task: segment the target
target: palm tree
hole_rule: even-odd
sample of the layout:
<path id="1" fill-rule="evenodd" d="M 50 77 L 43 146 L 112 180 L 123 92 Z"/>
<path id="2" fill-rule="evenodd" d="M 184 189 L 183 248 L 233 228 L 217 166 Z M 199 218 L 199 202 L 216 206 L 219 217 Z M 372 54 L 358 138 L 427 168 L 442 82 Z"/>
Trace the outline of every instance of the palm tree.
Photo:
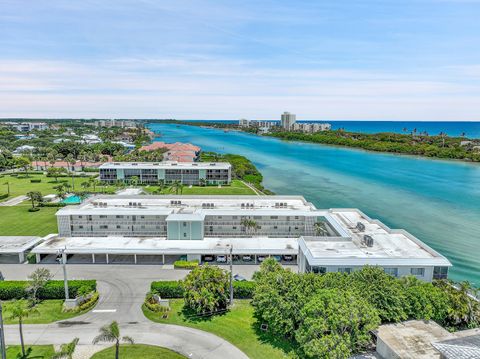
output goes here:
<path id="1" fill-rule="evenodd" d="M 259 228 L 259 226 L 256 221 L 246 218 L 245 218 L 241 220 L 241 226 L 242 224 L 245 228 L 246 232 L 251 232 L 249 231 L 256 232 Z"/>
<path id="2" fill-rule="evenodd" d="M 17 354 L 16 359 L 42 359 L 45 357 L 41 355 L 31 355 L 32 349 L 31 347 L 28 347 L 26 350 L 25 354 L 19 353 Z"/>
<path id="3" fill-rule="evenodd" d="M 10 185 L 9 181 L 7 181 L 3 184 L 7 186 L 7 195 L 10 196 Z"/>
<path id="4" fill-rule="evenodd" d="M 159 180 L 157 184 L 159 188 L 157 189 L 159 189 L 159 193 L 163 193 L 162 192 L 165 188 L 165 182 L 162 178 L 161 180 Z"/>
<path id="5" fill-rule="evenodd" d="M 137 176 L 133 176 L 132 178 L 131 176 L 130 182 L 133 187 L 136 187 L 138 185 L 139 179 Z"/>
<path id="6" fill-rule="evenodd" d="M 81 187 L 86 191 L 90 186 L 90 182 L 89 181 L 85 181 L 81 183 Z"/>
<path id="7" fill-rule="evenodd" d="M 132 344 L 135 342 L 131 337 L 127 336 L 121 337 L 119 327 L 117 322 L 113 321 L 110 325 L 106 325 L 100 328 L 100 334 L 93 339 L 92 344 L 96 344 L 100 342 L 115 342 L 115 358 L 118 359 L 119 357 L 119 351 L 120 341 L 126 342 Z"/>
<path id="8" fill-rule="evenodd" d="M 24 344 L 23 331 L 23 319 L 28 317 L 32 313 L 36 312 L 36 308 L 28 308 L 25 304 L 25 302 L 19 301 L 14 301 L 12 304 L 10 317 L 9 318 L 13 320 L 17 319 L 19 324 L 20 339 L 22 355 L 24 357 L 26 357 L 26 353 Z"/>
<path id="9" fill-rule="evenodd" d="M 324 224 L 325 223 L 320 222 L 316 222 L 315 224 L 314 222 L 314 231 L 317 236 L 324 236 L 328 234 L 328 232 Z"/>
<path id="10" fill-rule="evenodd" d="M 74 191 L 75 189 L 74 177 L 74 173 L 75 171 L 74 166 L 76 162 L 76 161 L 73 156 L 74 155 L 69 154 L 66 159 L 67 163 L 70 163 L 68 164 L 72 165 L 73 169 L 71 172 L 72 178 L 72 185 Z M 70 170 L 70 167 L 69 168 Z"/>
<path id="11" fill-rule="evenodd" d="M 170 187 L 171 192 L 175 192 L 178 196 L 178 194 L 181 188 L 183 193 L 183 186 L 179 180 L 177 180 L 173 182 L 172 183 Z"/>
<path id="12" fill-rule="evenodd" d="M 79 338 L 74 338 L 71 342 L 66 344 L 62 344 L 59 351 L 56 351 L 54 355 L 53 354 L 52 359 L 72 359 L 77 345 L 79 341 Z"/>
<path id="13" fill-rule="evenodd" d="M 205 180 L 207 179 L 201 178 L 200 177 L 199 182 L 200 186 L 206 186 L 207 181 Z"/>
<path id="14" fill-rule="evenodd" d="M 35 208 L 35 204 L 41 201 L 42 200 L 42 196 L 40 192 L 36 191 L 31 191 L 26 194 L 27 198 L 28 197 L 32 204 L 32 208 Z"/>

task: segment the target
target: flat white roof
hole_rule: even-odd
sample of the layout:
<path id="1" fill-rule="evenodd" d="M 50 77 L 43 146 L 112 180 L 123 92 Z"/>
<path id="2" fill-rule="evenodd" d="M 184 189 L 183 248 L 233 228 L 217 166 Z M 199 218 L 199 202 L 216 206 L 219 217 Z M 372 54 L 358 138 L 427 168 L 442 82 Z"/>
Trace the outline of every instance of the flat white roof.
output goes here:
<path id="1" fill-rule="evenodd" d="M 195 213 L 202 215 L 263 215 L 296 216 L 306 215 L 313 216 L 324 216 L 327 211 L 317 211 L 313 205 L 300 196 L 204 196 L 146 195 L 135 196 L 121 195 L 114 196 L 100 196 L 92 197 L 80 205 L 61 208 L 56 215 L 76 215 L 89 214 L 93 215 L 112 214 L 140 214 L 165 215 L 182 212 Z M 282 207 L 278 207 L 281 202 Z"/>
<path id="2" fill-rule="evenodd" d="M 107 162 L 101 165 L 99 168 L 104 169 L 111 169 L 115 168 L 122 169 L 177 169 L 175 168 L 183 169 L 231 169 L 231 164 L 227 162 L 185 162 L 167 161 L 165 162 Z"/>
<path id="3" fill-rule="evenodd" d="M 412 235 L 404 230 L 393 230 L 377 220 L 373 220 L 357 209 L 331 209 L 330 214 L 344 228 L 346 235 L 339 237 L 302 237 L 299 242 L 299 246 L 306 257 L 310 265 L 335 265 L 339 264 L 362 265 L 421 265 L 452 266 L 447 259 Z M 373 245 L 370 247 L 363 243 L 364 234 L 373 238 Z M 364 227 L 363 231 L 357 228 L 357 223 L 361 223 Z"/>
<path id="4" fill-rule="evenodd" d="M 21 253 L 34 246 L 43 240 L 41 237 L 33 236 L 0 236 L 0 253 Z"/>
<path id="5" fill-rule="evenodd" d="M 156 254 L 226 254 L 229 249 L 228 245 L 233 245 L 233 254 L 276 254 L 280 255 L 287 254 L 295 255 L 298 254 L 298 246 L 297 239 L 291 238 L 268 238 L 264 237 L 242 238 L 206 238 L 202 240 L 168 240 L 164 237 L 60 237 L 56 235 L 51 235 L 46 237 L 44 242 L 33 249 L 31 253 L 52 254 L 58 253 L 56 250 L 66 248 L 66 253 L 87 254 Z"/>

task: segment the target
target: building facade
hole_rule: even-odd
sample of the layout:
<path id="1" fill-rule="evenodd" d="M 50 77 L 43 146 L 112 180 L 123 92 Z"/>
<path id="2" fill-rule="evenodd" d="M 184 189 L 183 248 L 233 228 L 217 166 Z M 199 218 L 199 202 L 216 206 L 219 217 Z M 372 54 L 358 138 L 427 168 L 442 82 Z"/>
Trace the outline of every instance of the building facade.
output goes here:
<path id="1" fill-rule="evenodd" d="M 288 112 L 284 112 L 281 116 L 281 127 L 286 130 L 289 131 L 291 130 L 293 126 L 296 122 L 296 115 Z"/>
<path id="2" fill-rule="evenodd" d="M 379 266 L 393 276 L 413 275 L 424 281 L 447 277 L 450 263 L 447 259 L 404 230 L 392 230 L 379 221 L 371 219 L 357 209 L 338 209 L 320 210 L 300 196 L 118 196 L 97 196 L 78 206 L 70 206 L 60 209 L 57 213 L 59 235 L 46 240 L 32 252 L 39 254 L 56 253 L 56 249 L 67 247 L 69 253 L 109 254 L 150 255 L 162 255 L 165 263 L 165 255 L 185 255 L 190 259 L 203 260 L 204 256 L 225 254 L 230 246 L 235 256 L 259 259 L 269 256 L 292 263 L 298 262 L 298 272 L 326 273 L 331 272 L 351 272 L 366 265 Z"/>
<path id="3" fill-rule="evenodd" d="M 135 176 L 139 183 L 151 184 L 155 184 L 162 180 L 166 184 L 170 184 L 176 181 L 180 181 L 183 185 L 198 185 L 202 184 L 221 185 L 228 185 L 231 181 L 231 167 L 230 163 L 220 162 L 205 163 L 201 162 L 166 162 L 150 163 L 128 162 L 109 162 L 100 166 L 100 181 L 112 183 L 112 182 L 121 181 L 129 183 Z"/>
<path id="4" fill-rule="evenodd" d="M 331 129 L 331 125 L 327 123 L 294 123 L 294 124 L 291 129 L 291 130 L 305 133 L 312 133 L 324 131 L 327 131 Z"/>

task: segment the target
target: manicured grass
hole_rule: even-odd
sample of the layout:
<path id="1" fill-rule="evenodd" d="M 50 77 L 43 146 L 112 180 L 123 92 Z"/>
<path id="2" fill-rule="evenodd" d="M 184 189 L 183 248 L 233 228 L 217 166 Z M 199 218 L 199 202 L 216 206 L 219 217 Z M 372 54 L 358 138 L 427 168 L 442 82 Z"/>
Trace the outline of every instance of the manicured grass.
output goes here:
<path id="1" fill-rule="evenodd" d="M 182 355 L 168 349 L 156 346 L 147 345 L 139 344 L 134 344 L 132 345 L 121 345 L 119 352 L 119 357 L 123 359 L 135 359 L 139 358 L 144 359 L 182 359 L 187 358 Z M 110 359 L 115 357 L 115 347 L 113 346 L 108 348 L 94 354 L 90 359 Z"/>
<path id="2" fill-rule="evenodd" d="M 255 192 L 248 187 L 242 182 L 239 180 L 232 180 L 231 184 L 229 185 L 219 187 L 217 186 L 192 186 L 191 188 L 188 186 L 184 186 L 183 189 L 182 194 L 187 195 L 255 195 Z M 155 186 L 146 186 L 145 190 L 151 193 L 159 188 Z M 163 190 L 161 194 L 167 194 L 171 195 L 176 193 L 172 192 L 168 187 Z"/>
<path id="3" fill-rule="evenodd" d="M 55 178 L 44 175 L 36 174 L 29 174 L 27 178 L 12 177 L 4 173 L 2 178 L 0 178 L 0 194 L 7 193 L 7 185 L 4 183 L 8 182 L 10 187 L 10 196 L 7 198 L 0 201 L 4 201 L 25 194 L 30 191 L 38 191 L 42 193 L 42 195 L 55 194 L 57 193 L 53 187 L 58 186 L 63 181 L 67 181 L 68 185 L 72 185 L 72 177 L 59 177 L 57 182 L 55 182 Z M 84 190 L 80 184 L 88 181 L 88 177 L 74 177 L 75 190 L 80 191 Z M 105 191 L 113 191 L 116 189 L 112 186 L 105 186 Z M 41 179 L 41 183 L 31 183 L 30 179 Z M 96 186 L 95 192 L 102 192 L 103 187 Z M 92 193 L 93 187 L 91 187 L 86 190 Z M 21 173 L 17 173 L 22 177 L 25 175 Z"/>
<path id="4" fill-rule="evenodd" d="M 35 307 L 38 312 L 31 313 L 28 318 L 24 318 L 23 322 L 26 324 L 44 324 L 54 322 L 56 321 L 69 319 L 77 316 L 83 314 L 89 310 L 78 312 L 62 312 L 63 300 L 44 300 Z M 3 309 L 4 324 L 17 324 L 19 320 L 13 319 L 9 319 L 11 314 L 10 309 L 13 301 L 2 301 Z"/>
<path id="5" fill-rule="evenodd" d="M 163 319 L 161 314 L 152 312 L 144 306 L 143 311 L 146 317 L 153 321 L 168 324 L 173 324 L 191 327 L 209 332 L 225 339 L 236 346 L 252 359 L 262 359 L 266 358 L 273 359 L 287 358 L 287 353 L 293 349 L 288 342 L 280 338 L 276 338 L 260 330 L 260 326 L 253 317 L 253 308 L 250 304 L 250 300 L 236 300 L 232 309 L 225 314 L 202 318 L 192 316 L 183 310 L 183 299 L 170 299 L 171 310 L 168 315 L 168 319 Z"/>
<path id="6" fill-rule="evenodd" d="M 9 235 L 13 236 L 17 235 L 36 236 L 44 236 L 51 233 L 57 233 L 57 223 L 55 215 L 56 211 L 60 208 L 50 207 L 44 207 L 36 212 L 29 212 L 28 209 L 32 207 L 27 204 L 22 204 L 16 206 L 6 207 L 0 207 L 0 235 L 3 236 Z"/>
<path id="7" fill-rule="evenodd" d="M 25 348 L 32 347 L 31 357 L 36 357 L 34 358 L 43 357 L 44 359 L 48 359 L 52 357 L 54 353 L 54 349 L 53 345 L 26 345 Z M 6 353 L 7 359 L 17 359 L 17 354 L 21 353 L 21 345 L 7 345 Z"/>

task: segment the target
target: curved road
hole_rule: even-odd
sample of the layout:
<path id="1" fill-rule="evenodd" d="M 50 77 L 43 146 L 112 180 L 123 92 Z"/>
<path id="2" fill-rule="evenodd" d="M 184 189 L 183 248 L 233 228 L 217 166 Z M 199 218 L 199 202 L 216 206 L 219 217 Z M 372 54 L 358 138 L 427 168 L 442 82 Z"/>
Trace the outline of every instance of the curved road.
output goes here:
<path id="1" fill-rule="evenodd" d="M 57 345 L 69 342 L 75 337 L 80 338 L 79 345 L 91 345 L 93 339 L 98 333 L 100 327 L 115 320 L 119 323 L 122 335 L 129 335 L 138 343 L 162 346 L 180 353 L 189 358 L 230 359 L 249 359 L 246 355 L 236 347 L 220 337 L 200 330 L 180 326 L 155 323 L 145 318 L 141 309 L 145 294 L 148 290 L 151 279 L 138 277 L 134 279 L 125 274 L 113 272 L 102 276 L 102 279 L 97 280 L 98 291 L 100 292 L 100 300 L 93 310 L 83 315 L 64 321 L 47 324 L 40 324 L 24 325 L 25 342 L 31 345 L 36 344 L 52 344 Z M 5 325 L 6 344 L 19 344 L 19 338 L 18 325 Z"/>

